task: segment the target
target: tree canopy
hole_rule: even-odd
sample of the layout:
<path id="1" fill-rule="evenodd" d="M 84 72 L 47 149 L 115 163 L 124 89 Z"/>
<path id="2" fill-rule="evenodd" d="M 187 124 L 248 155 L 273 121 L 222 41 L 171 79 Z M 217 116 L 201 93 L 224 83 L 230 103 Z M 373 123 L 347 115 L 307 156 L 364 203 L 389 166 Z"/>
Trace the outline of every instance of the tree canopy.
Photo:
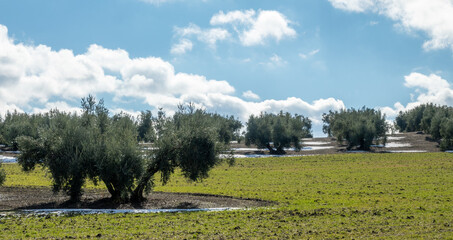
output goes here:
<path id="1" fill-rule="evenodd" d="M 231 155 L 221 159 L 220 154 L 229 150 L 229 136 L 233 134 L 239 126 L 228 128 L 228 134 L 224 134 L 225 128 L 225 123 L 232 119 L 219 116 L 221 115 L 207 113 L 205 110 L 197 109 L 192 105 L 180 105 L 178 111 L 171 117 L 167 117 L 163 111 L 160 111 L 156 120 L 157 132 L 157 139 L 153 149 L 149 154 L 146 169 L 138 184 L 134 192 L 134 199 L 142 199 L 144 192 L 150 191 L 153 185 L 153 178 L 156 173 L 161 172 L 161 180 L 163 184 L 167 183 L 171 175 L 176 168 L 180 168 L 184 176 L 190 180 L 195 181 L 208 177 L 209 170 L 227 158 L 231 164 L 234 159 Z"/>
<path id="2" fill-rule="evenodd" d="M 32 114 L 22 113 L 15 111 L 11 112 L 7 111 L 3 120 L 0 116 L 0 144 L 4 144 L 8 146 L 12 147 L 13 150 L 17 150 L 17 143 L 16 139 L 20 136 L 29 136 L 35 138 L 38 136 L 38 129 L 43 126 L 47 125 L 46 119 L 48 119 L 48 114 Z"/>
<path id="3" fill-rule="evenodd" d="M 267 148 L 272 154 L 284 154 L 285 152 L 284 148 L 288 148 L 292 146 L 297 150 L 301 150 L 300 138 L 312 137 L 311 130 L 311 120 L 301 115 L 294 115 L 294 116 L 287 112 L 287 113 L 280 112 L 279 114 L 266 113 L 262 113 L 258 116 L 251 115 L 247 123 L 247 130 L 245 137 L 246 145 L 256 144 L 258 148 Z"/>
<path id="4" fill-rule="evenodd" d="M 228 150 L 229 140 L 241 126 L 234 118 L 208 113 L 191 105 L 180 106 L 178 111 L 171 117 L 167 117 L 164 111 L 160 110 L 157 117 L 153 118 L 149 111 L 143 112 L 138 123 L 129 115 L 123 113 L 111 115 L 101 99 L 98 103 L 94 97 L 90 96 L 81 100 L 82 111 L 80 115 L 61 112 L 54 110 L 45 115 L 45 124 L 41 124 L 35 136 L 23 135 L 16 138 L 22 153 L 17 160 L 25 171 L 31 170 L 37 165 L 41 165 L 49 170 L 52 178 L 54 191 L 65 191 L 73 201 L 78 201 L 82 194 L 83 186 L 88 179 L 96 183 L 101 182 L 105 185 L 112 197 L 116 201 L 142 200 L 144 194 L 152 189 L 154 175 L 160 171 L 162 184 L 166 183 L 176 168 L 180 168 L 184 176 L 191 180 L 196 181 L 207 177 L 210 169 L 225 159 L 233 160 L 232 155 L 228 158 L 221 158 L 220 154 Z M 152 149 L 145 156 L 137 140 L 150 140 L 149 133 L 154 133 Z M 144 135 L 140 136 L 140 126 Z"/>
<path id="5" fill-rule="evenodd" d="M 426 104 L 423 104 L 405 112 L 400 112 L 395 120 L 395 124 L 398 129 L 403 132 L 423 131 L 425 133 L 430 134 L 433 139 L 439 141 L 441 150 L 453 149 L 453 108 L 448 106 L 441 106 L 430 103 Z"/>
<path id="6" fill-rule="evenodd" d="M 382 115 L 380 111 L 363 107 L 364 108 L 356 110 L 352 108 L 347 110 L 333 111 L 323 115 L 323 120 L 324 124 L 323 128 L 323 132 L 336 138 L 340 142 L 346 140 L 348 145 L 347 148 L 350 149 L 356 147 L 363 150 L 369 150 L 373 142 L 379 143 L 381 142 L 385 144 L 386 140 L 387 125 L 385 121 L 385 115 Z"/>
<path id="7" fill-rule="evenodd" d="M 24 170 L 29 171 L 39 164 L 49 169 L 53 182 L 53 191 L 63 190 L 70 196 L 72 201 L 78 201 L 82 193 L 82 188 L 87 178 L 95 182 L 99 180 L 103 182 L 114 199 L 128 199 L 135 180 L 141 176 L 144 161 L 138 148 L 136 127 L 132 118 L 128 115 L 122 113 L 109 117 L 108 110 L 104 107 L 102 99 L 97 104 L 93 96 L 82 99 L 82 115 L 62 113 L 58 111 L 52 111 L 49 115 L 47 128 L 41 128 L 36 139 L 29 136 L 18 137 L 19 146 L 22 153 L 17 160 Z"/>

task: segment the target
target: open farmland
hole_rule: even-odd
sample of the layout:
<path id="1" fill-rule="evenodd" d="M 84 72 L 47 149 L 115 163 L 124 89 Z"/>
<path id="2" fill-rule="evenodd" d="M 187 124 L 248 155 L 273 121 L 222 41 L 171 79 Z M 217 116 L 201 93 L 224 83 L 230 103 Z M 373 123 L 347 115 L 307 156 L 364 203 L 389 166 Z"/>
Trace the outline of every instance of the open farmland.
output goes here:
<path id="1" fill-rule="evenodd" d="M 187 182 L 180 174 L 176 174 L 166 186 L 156 186 L 155 191 L 186 193 L 199 193 L 258 199 L 275 202 L 272 206 L 221 212 L 166 213 L 152 214 L 114 214 L 55 216 L 42 216 L 12 215 L 0 217 L 0 238 L 43 238 L 51 236 L 58 238 L 90 238 L 99 237 L 123 239 L 128 238 L 203 238 L 207 239 L 254 238 L 385 238 L 453 238 L 453 155 L 446 153 L 394 153 L 392 154 L 344 154 L 315 156 L 248 159 L 238 159 L 235 166 L 222 165 L 213 169 L 209 177 L 202 182 L 194 183 Z M 7 188 L 49 188 L 50 183 L 41 169 L 28 174 L 19 171 L 19 166 L 15 164 L 4 164 L 8 178 L 0 194 Z"/>

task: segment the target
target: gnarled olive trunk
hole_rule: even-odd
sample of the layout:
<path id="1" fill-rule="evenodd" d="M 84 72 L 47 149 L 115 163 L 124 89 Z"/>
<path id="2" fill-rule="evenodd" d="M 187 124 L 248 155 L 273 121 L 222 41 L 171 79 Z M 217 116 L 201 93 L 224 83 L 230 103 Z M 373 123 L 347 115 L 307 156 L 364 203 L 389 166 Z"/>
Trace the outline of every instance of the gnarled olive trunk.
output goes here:
<path id="1" fill-rule="evenodd" d="M 120 191 L 116 190 L 114 186 L 115 185 L 110 182 L 104 182 L 107 188 L 107 189 L 111 195 L 111 199 L 115 202 L 121 202 L 126 200 L 128 199 L 121 199 L 121 195 Z"/>
<path id="2" fill-rule="evenodd" d="M 158 164 L 154 163 L 149 165 L 144 174 L 140 179 L 138 183 L 136 188 L 133 190 L 131 198 L 132 201 L 139 202 L 144 200 L 144 192 L 154 175 L 155 174 L 159 171 Z"/>
<path id="3" fill-rule="evenodd" d="M 269 150 L 271 154 L 275 154 L 282 155 L 287 153 L 285 152 L 283 147 L 282 146 L 278 146 L 275 150 L 269 143 L 267 145 L 266 143 L 266 148 L 268 148 L 268 150 Z"/>
<path id="4" fill-rule="evenodd" d="M 284 151 L 284 147 L 283 146 L 279 146 L 278 148 L 277 146 L 276 154 L 282 155 L 287 153 Z"/>

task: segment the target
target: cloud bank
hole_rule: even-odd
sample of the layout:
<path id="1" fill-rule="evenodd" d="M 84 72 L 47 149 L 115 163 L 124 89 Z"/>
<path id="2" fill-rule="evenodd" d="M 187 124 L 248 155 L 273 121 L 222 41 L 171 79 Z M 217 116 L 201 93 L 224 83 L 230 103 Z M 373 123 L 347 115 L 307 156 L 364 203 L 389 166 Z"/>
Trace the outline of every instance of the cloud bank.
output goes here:
<path id="1" fill-rule="evenodd" d="M 342 10 L 354 12 L 373 12 L 388 17 L 396 22 L 396 26 L 408 31 L 420 31 L 425 33 L 430 39 L 423 44 L 424 50 L 429 50 L 449 48 L 453 49 L 453 1 L 449 0 L 437 0 L 433 1 L 421 0 L 329 0 L 334 7 Z"/>
<path id="2" fill-rule="evenodd" d="M 263 111 L 270 112 L 287 111 L 311 117 L 316 122 L 320 122 L 321 114 L 330 110 L 338 110 L 345 107 L 341 100 L 330 98 L 317 100 L 309 103 L 299 98 L 292 97 L 282 100 L 275 100 L 271 99 L 259 101 L 259 97 L 251 91 L 244 92 L 242 97 L 256 101 L 245 100 L 237 96 L 235 88 L 226 81 L 211 79 L 196 74 L 177 72 L 172 64 L 158 57 L 131 58 L 126 50 L 118 49 L 108 49 L 96 44 L 91 45 L 85 53 L 77 55 L 68 49 L 54 50 L 45 45 L 26 45 L 22 43 L 15 43 L 8 35 L 8 29 L 0 24 L 0 114 L 16 109 L 20 111 L 35 112 L 41 112 L 56 108 L 67 111 L 73 111 L 77 109 L 80 98 L 85 97 L 89 94 L 100 94 L 107 93 L 113 97 L 113 101 L 120 103 L 124 98 L 137 100 L 149 105 L 150 109 L 156 109 L 161 106 L 169 112 L 176 109 L 177 104 L 192 101 L 197 105 L 219 113 L 238 116 L 242 121 L 247 121 L 249 114 L 258 114 Z M 126 111 L 133 113 L 139 109 Z M 181 49 L 189 48 L 182 45 Z M 123 110 L 115 108 L 116 112 Z M 192 30 L 198 31 L 197 27 Z"/>

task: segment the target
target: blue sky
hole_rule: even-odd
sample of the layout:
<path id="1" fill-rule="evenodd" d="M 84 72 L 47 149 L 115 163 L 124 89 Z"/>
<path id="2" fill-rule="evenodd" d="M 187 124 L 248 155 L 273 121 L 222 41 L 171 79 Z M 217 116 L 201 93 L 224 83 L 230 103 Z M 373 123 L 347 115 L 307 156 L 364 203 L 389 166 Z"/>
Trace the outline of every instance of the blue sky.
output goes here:
<path id="1" fill-rule="evenodd" d="M 163 107 L 171 112 L 178 103 L 191 101 L 212 111 L 234 115 L 245 121 L 250 114 L 256 114 L 262 111 L 275 112 L 282 110 L 309 116 L 314 122 L 314 135 L 320 135 L 320 117 L 323 112 L 345 108 L 366 106 L 381 109 L 391 120 L 398 111 L 408 109 L 426 102 L 453 105 L 453 91 L 450 83 L 453 79 L 453 1 L 449 0 L 289 0 L 281 1 L 259 0 L 97 0 L 66 1 L 0 0 L 0 113 L 15 109 L 27 112 L 41 112 L 56 107 L 69 111 L 77 109 L 81 97 L 91 94 L 103 99 L 113 112 L 124 111 L 135 113 L 141 110 Z"/>

